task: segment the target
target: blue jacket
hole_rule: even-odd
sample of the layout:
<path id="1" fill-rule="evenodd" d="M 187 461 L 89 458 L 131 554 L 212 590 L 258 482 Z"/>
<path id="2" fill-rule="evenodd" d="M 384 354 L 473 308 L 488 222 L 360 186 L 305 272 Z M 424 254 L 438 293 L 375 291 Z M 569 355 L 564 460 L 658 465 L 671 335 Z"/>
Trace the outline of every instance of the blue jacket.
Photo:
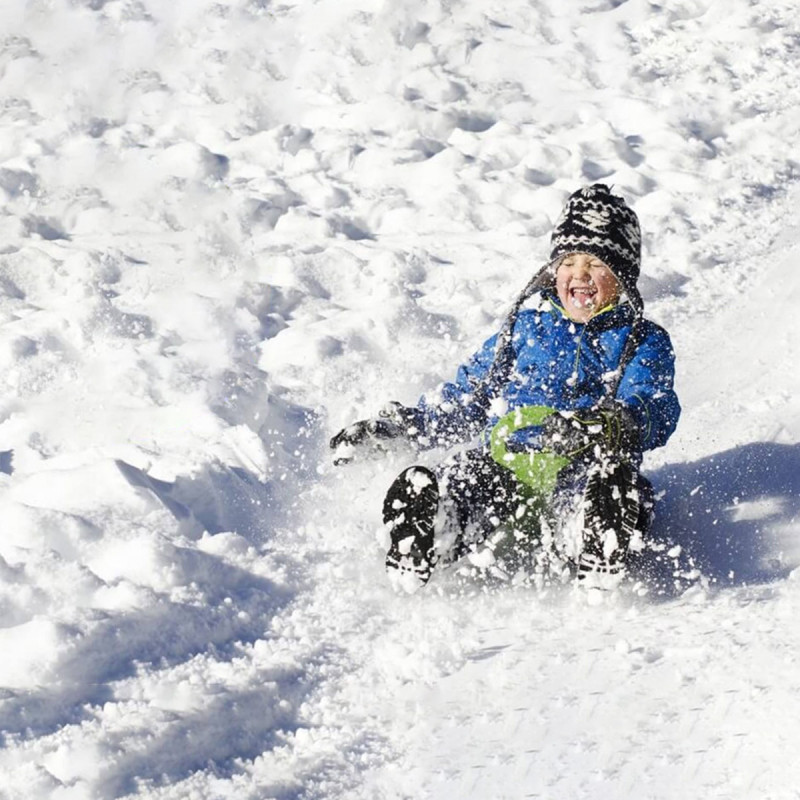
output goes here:
<path id="1" fill-rule="evenodd" d="M 476 402 L 476 391 L 485 378 L 494 359 L 497 335 L 492 336 L 470 360 L 459 368 L 454 382 L 444 384 L 435 400 L 421 399 L 417 407 L 422 413 L 422 434 L 433 443 L 467 441 L 483 429 L 488 433 L 501 414 L 522 406 L 543 405 L 562 410 L 577 410 L 591 407 L 608 397 L 608 383 L 619 366 L 626 340 L 631 331 L 634 313 L 629 305 L 623 304 L 600 313 L 584 325 L 570 320 L 553 297 L 543 293 L 536 308 L 520 311 L 512 335 L 514 360 L 510 375 L 504 385 L 490 388 L 492 395 L 502 398 L 505 409 Z M 642 451 L 664 445 L 675 429 L 680 413 L 680 405 L 673 389 L 674 354 L 669 336 L 662 327 L 642 319 L 638 344 L 622 375 L 613 398 L 629 409 L 638 426 Z M 509 445 L 524 446 L 527 431 L 517 431 Z"/>

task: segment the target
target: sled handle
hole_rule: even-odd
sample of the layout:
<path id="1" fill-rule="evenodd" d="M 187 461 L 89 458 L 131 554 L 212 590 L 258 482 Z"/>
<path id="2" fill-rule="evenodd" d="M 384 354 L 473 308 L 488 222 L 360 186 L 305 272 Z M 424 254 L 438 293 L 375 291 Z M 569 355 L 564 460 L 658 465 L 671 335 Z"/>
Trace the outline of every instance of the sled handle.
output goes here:
<path id="1" fill-rule="evenodd" d="M 507 451 L 508 438 L 517 430 L 541 426 L 545 419 L 556 410 L 547 406 L 526 406 L 515 409 L 499 419 L 492 429 L 490 436 L 490 452 L 494 461 L 513 472 L 518 480 L 540 494 L 549 496 L 555 487 L 559 471 L 571 460 L 547 450 L 540 450 L 516 453 Z"/>

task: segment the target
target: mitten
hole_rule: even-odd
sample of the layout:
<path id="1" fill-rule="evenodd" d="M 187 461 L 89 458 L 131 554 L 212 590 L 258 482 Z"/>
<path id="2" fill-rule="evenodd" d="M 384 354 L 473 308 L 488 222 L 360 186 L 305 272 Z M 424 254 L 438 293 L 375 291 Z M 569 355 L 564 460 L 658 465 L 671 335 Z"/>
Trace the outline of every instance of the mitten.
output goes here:
<path id="1" fill-rule="evenodd" d="M 615 453 L 627 451 L 638 446 L 639 436 L 635 421 L 630 411 L 621 403 L 609 403 L 596 406 L 586 410 L 570 411 L 557 411 L 545 419 L 542 426 L 541 444 L 543 448 L 562 456 L 571 457 L 581 454 L 596 446 L 601 446 L 607 452 Z"/>
<path id="2" fill-rule="evenodd" d="M 389 449 L 388 442 L 402 437 L 413 442 L 420 435 L 422 428 L 422 413 L 419 409 L 406 407 L 393 400 L 380 410 L 378 418 L 357 421 L 339 432 L 330 440 L 330 446 L 334 453 L 334 465 L 350 463 L 358 455 L 367 457 L 386 453 Z"/>

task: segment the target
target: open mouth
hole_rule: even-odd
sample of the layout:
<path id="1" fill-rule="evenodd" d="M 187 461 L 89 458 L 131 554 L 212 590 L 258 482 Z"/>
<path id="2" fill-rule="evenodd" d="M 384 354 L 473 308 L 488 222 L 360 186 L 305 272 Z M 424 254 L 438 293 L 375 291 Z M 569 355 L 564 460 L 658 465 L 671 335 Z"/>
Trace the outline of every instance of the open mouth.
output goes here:
<path id="1" fill-rule="evenodd" d="M 594 306 L 595 302 L 595 298 L 597 291 L 596 287 L 589 285 L 580 285 L 576 286 L 571 286 L 568 292 L 571 304 L 579 308 L 590 308 Z"/>

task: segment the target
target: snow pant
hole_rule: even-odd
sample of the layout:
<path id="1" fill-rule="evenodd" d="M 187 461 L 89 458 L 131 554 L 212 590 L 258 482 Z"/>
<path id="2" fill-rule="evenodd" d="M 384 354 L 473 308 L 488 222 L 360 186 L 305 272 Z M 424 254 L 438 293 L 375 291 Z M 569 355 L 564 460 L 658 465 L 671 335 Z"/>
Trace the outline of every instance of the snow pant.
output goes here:
<path id="1" fill-rule="evenodd" d="M 439 497 L 430 504 L 419 504 L 415 513 L 421 516 L 437 514 L 449 531 L 444 537 L 446 552 L 439 552 L 437 560 L 453 561 L 475 549 L 503 526 L 512 525 L 517 521 L 522 525 L 534 508 L 539 512 L 541 503 L 511 471 L 497 463 L 484 448 L 462 451 L 430 471 L 419 467 L 410 467 L 398 476 L 387 494 L 384 506 L 384 522 L 391 522 L 397 515 L 395 498 L 408 495 L 408 484 L 418 476 L 421 470 L 435 478 L 438 492 L 430 494 L 431 498 Z M 652 522 L 653 492 L 651 483 L 629 463 L 609 470 L 609 457 L 604 463 L 595 458 L 575 460 L 561 470 L 554 490 L 546 505 L 546 515 L 556 526 L 580 512 L 584 503 L 584 491 L 590 475 L 594 475 L 594 486 L 608 479 L 605 494 L 612 500 L 620 495 L 611 482 L 619 480 L 620 473 L 624 471 L 625 492 L 636 489 L 639 506 L 634 526 L 643 539 Z M 433 527 L 433 519 L 419 519 L 427 527 Z"/>

